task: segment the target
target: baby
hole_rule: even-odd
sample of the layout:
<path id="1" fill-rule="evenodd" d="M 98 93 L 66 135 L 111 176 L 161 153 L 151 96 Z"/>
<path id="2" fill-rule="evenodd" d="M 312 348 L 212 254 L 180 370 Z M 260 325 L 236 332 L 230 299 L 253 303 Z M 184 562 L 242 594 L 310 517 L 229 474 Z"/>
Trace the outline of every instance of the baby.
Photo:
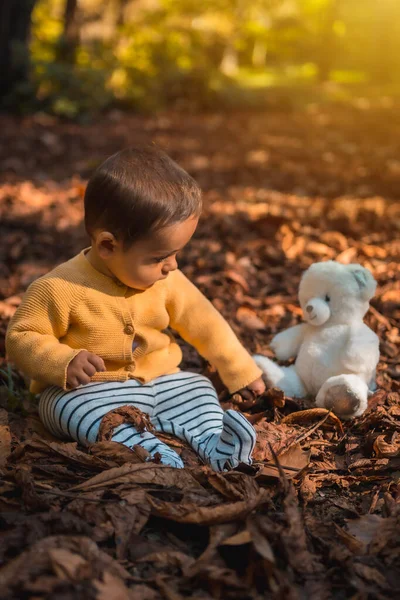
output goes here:
<path id="1" fill-rule="evenodd" d="M 221 315 L 191 282 L 178 270 L 177 255 L 189 241 L 196 229 L 201 211 L 201 192 L 195 181 L 165 153 L 152 147 L 126 149 L 110 157 L 97 169 L 89 181 L 84 200 L 86 229 L 91 239 L 91 246 L 31 284 L 9 325 L 6 342 L 8 356 L 31 380 L 31 392 L 40 394 L 39 411 L 41 420 L 53 435 L 74 440 L 86 446 L 96 441 L 101 420 L 107 412 L 125 405 L 136 407 L 148 414 L 156 431 L 172 434 L 189 443 L 202 459 L 216 471 L 234 468 L 241 462 L 250 464 L 256 435 L 253 427 L 241 413 L 221 409 L 215 389 L 207 377 L 178 370 L 182 357 L 180 348 L 166 328 L 173 328 L 218 370 L 220 377 L 231 393 L 245 389 L 257 396 L 265 390 L 260 370 Z M 139 433 L 131 423 L 115 427 L 112 440 L 129 446 L 140 445 L 153 456 L 159 452 L 162 463 L 176 467 L 184 467 L 180 456 L 149 431 Z"/>

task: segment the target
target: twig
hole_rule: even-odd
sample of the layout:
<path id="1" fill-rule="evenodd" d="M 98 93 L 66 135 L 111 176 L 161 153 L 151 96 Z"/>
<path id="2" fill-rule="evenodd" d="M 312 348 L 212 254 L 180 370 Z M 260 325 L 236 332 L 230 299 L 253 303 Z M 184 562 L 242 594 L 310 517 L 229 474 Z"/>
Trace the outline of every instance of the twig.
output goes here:
<path id="1" fill-rule="evenodd" d="M 329 418 L 332 413 L 331 409 L 323 418 L 308 430 L 295 439 L 292 444 L 290 444 L 289 448 L 285 448 L 285 452 L 291 447 L 296 444 L 299 443 L 305 439 L 315 431 Z"/>
<path id="2" fill-rule="evenodd" d="M 268 442 L 269 448 L 274 460 L 276 467 L 278 470 L 280 478 L 281 481 L 285 492 L 289 491 L 288 490 L 288 480 L 284 471 L 272 446 L 270 442 Z"/>

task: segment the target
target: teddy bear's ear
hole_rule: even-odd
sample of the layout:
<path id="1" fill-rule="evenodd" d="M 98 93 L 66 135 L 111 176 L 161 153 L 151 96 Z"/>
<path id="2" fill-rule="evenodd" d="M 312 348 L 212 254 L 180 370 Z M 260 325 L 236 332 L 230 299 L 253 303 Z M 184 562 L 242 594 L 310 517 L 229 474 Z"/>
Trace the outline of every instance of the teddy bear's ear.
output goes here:
<path id="1" fill-rule="evenodd" d="M 370 271 L 360 265 L 356 264 L 348 265 L 352 275 L 356 281 L 359 288 L 361 297 L 365 300 L 370 300 L 374 296 L 377 284 Z"/>

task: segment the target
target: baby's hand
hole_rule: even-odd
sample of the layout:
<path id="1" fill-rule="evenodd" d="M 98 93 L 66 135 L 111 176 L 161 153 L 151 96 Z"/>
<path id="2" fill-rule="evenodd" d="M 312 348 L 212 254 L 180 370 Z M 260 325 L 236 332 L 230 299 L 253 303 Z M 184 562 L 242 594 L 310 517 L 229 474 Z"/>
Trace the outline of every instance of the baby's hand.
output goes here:
<path id="1" fill-rule="evenodd" d="M 106 369 L 103 359 L 97 355 L 83 349 L 70 363 L 67 369 L 67 383 L 70 388 L 75 388 L 80 385 L 84 385 L 90 382 L 92 376 L 99 371 L 105 371 Z"/>
<path id="2" fill-rule="evenodd" d="M 265 384 L 262 378 L 260 378 L 251 383 L 242 389 L 238 392 L 242 397 L 243 399 L 250 400 L 254 399 L 263 394 L 266 388 Z"/>

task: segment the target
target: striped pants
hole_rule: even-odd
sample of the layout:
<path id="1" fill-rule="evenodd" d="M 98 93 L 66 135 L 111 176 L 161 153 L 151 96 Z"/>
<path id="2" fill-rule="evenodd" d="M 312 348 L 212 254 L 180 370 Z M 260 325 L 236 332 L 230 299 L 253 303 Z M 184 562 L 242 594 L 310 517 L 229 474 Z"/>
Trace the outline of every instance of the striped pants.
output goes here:
<path id="1" fill-rule="evenodd" d="M 151 421 L 157 431 L 172 434 L 189 444 L 204 461 L 217 471 L 236 467 L 240 462 L 250 464 L 256 437 L 255 430 L 242 414 L 232 410 L 222 411 L 215 389 L 207 377 L 187 372 L 180 372 L 175 374 L 162 376 L 144 385 L 136 381 L 91 383 L 73 390 L 65 391 L 57 387 L 47 388 L 40 397 L 39 412 L 43 424 L 55 436 L 74 440 L 86 446 L 96 441 L 102 418 L 110 411 L 124 405 L 130 405 L 138 408 L 149 415 Z M 179 468 L 184 466 L 178 454 L 148 431 L 139 433 L 132 424 L 121 424 L 114 429 L 112 440 L 130 446 L 141 445 L 153 456 L 158 452 L 161 456 L 161 462 Z"/>

